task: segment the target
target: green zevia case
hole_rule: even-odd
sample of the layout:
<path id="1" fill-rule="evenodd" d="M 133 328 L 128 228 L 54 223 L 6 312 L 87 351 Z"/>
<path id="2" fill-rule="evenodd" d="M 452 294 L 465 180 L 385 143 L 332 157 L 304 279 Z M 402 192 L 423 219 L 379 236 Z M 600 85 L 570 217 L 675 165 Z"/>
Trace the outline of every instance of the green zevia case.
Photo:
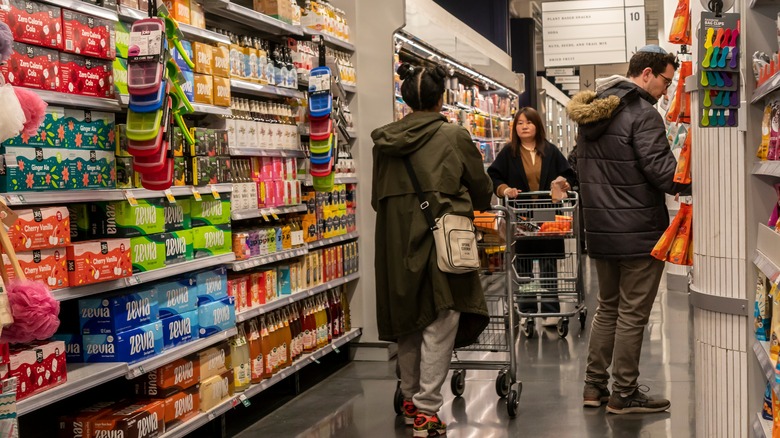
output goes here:
<path id="1" fill-rule="evenodd" d="M 194 258 L 199 258 L 206 257 L 228 253 L 232 251 L 232 240 L 231 223 L 222 225 L 198 227 L 192 229 L 193 237 L 193 246 Z"/>
<path id="2" fill-rule="evenodd" d="M 199 227 L 204 226 L 230 224 L 231 216 L 231 193 L 220 194 L 220 199 L 214 199 L 212 194 L 202 194 L 202 201 L 191 201 L 191 221 L 193 227 Z"/>
<path id="3" fill-rule="evenodd" d="M 91 220 L 95 236 L 100 238 L 121 237 L 133 237 L 160 233 L 165 231 L 165 213 L 162 199 L 139 199 L 136 206 L 132 206 L 126 200 L 118 201 L 100 202 L 91 204 Z"/>

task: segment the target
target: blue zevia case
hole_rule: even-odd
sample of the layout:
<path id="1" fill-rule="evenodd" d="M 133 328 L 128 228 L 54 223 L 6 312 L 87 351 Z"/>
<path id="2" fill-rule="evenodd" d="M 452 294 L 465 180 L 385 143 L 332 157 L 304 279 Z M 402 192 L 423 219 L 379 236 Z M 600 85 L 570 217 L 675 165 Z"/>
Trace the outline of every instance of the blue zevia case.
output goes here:
<path id="1" fill-rule="evenodd" d="M 175 281 L 169 281 L 155 284 L 159 306 L 159 318 L 162 319 L 175 315 L 179 315 L 196 310 L 198 301 L 198 289 L 196 285 L 194 277 L 189 276 Z"/>
<path id="2" fill-rule="evenodd" d="M 163 351 L 191 341 L 199 337 L 199 315 L 197 310 L 183 314 L 171 316 L 160 321 L 163 328 Z"/>
<path id="3" fill-rule="evenodd" d="M 151 357 L 163 351 L 163 331 L 161 322 L 155 322 L 140 327 L 113 335 L 83 335 L 83 351 L 85 362 L 121 362 L 134 363 Z"/>
<path id="4" fill-rule="evenodd" d="M 235 312 L 234 297 L 229 296 L 217 301 L 205 304 L 199 307 L 198 312 L 198 317 L 200 328 L 199 337 L 203 338 L 228 329 L 234 328 L 236 324 L 235 319 Z"/>
<path id="5" fill-rule="evenodd" d="M 157 320 L 158 314 L 158 305 L 156 288 L 148 287 L 123 294 L 117 294 L 101 298 L 92 298 L 79 300 L 80 327 L 83 335 L 113 334 L 139 327 Z"/>
<path id="6" fill-rule="evenodd" d="M 52 336 L 52 339 L 62 341 L 65 343 L 66 355 L 66 363 L 80 363 L 84 362 L 84 357 L 82 353 L 82 335 L 69 333 L 57 333 Z"/>
<path id="7" fill-rule="evenodd" d="M 198 307 L 208 303 L 218 301 L 228 296 L 227 273 L 225 266 L 198 272 L 193 274 L 197 285 L 198 293 Z"/>

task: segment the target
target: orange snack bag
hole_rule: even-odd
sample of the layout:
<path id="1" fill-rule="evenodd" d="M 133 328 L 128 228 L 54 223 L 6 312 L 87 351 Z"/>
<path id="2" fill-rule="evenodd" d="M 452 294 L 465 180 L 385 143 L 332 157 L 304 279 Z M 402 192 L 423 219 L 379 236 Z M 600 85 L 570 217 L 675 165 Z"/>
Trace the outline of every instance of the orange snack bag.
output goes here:
<path id="1" fill-rule="evenodd" d="M 689 206 L 687 209 L 681 208 L 678 215 L 685 215 L 673 241 L 670 251 L 668 261 L 675 264 L 684 264 L 688 251 L 688 247 L 690 243 L 690 232 L 692 224 L 692 211 L 689 204 L 682 204 L 682 206 Z"/>
<path id="2" fill-rule="evenodd" d="M 674 175 L 673 181 L 678 183 L 689 184 L 691 183 L 691 176 L 690 172 L 691 168 L 691 133 L 689 132 L 686 136 L 678 161 L 677 168 Z"/>
<path id="3" fill-rule="evenodd" d="M 673 220 L 670 225 L 659 240 L 651 252 L 651 255 L 657 259 L 665 261 L 672 246 L 672 243 L 684 218 L 684 212 L 691 206 L 688 204 L 682 204 L 680 210 Z"/>
<path id="4" fill-rule="evenodd" d="M 691 44 L 690 25 L 690 9 L 689 0 L 678 0 L 678 4 L 674 16 L 669 37 L 669 42 L 673 44 Z"/>

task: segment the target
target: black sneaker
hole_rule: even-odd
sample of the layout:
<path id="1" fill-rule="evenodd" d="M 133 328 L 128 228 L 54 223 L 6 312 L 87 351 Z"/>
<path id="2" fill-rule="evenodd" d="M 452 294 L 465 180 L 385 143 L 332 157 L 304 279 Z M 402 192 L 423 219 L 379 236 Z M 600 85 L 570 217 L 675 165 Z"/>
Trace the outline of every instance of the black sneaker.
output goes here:
<path id="1" fill-rule="evenodd" d="M 617 414 L 640 413 L 653 413 L 667 411 L 670 407 L 670 401 L 665 399 L 653 399 L 644 394 L 650 389 L 646 386 L 640 385 L 630 394 L 624 397 L 618 392 L 613 392 L 610 397 L 606 410 L 610 413 Z"/>
<path id="2" fill-rule="evenodd" d="M 587 407 L 599 407 L 603 404 L 608 402 L 610 398 L 610 393 L 606 386 L 602 386 L 595 384 L 586 382 L 583 391 L 583 405 Z"/>

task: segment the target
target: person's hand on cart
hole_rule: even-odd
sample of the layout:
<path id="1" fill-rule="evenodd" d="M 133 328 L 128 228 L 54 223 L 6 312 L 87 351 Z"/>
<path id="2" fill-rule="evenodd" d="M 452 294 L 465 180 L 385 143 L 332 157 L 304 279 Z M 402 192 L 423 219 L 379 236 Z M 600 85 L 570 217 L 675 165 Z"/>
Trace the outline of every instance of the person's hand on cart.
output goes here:
<path id="1" fill-rule="evenodd" d="M 522 191 L 518 189 L 510 187 L 506 187 L 503 191 L 501 195 L 501 197 L 506 198 L 514 198 L 518 196 Z"/>

